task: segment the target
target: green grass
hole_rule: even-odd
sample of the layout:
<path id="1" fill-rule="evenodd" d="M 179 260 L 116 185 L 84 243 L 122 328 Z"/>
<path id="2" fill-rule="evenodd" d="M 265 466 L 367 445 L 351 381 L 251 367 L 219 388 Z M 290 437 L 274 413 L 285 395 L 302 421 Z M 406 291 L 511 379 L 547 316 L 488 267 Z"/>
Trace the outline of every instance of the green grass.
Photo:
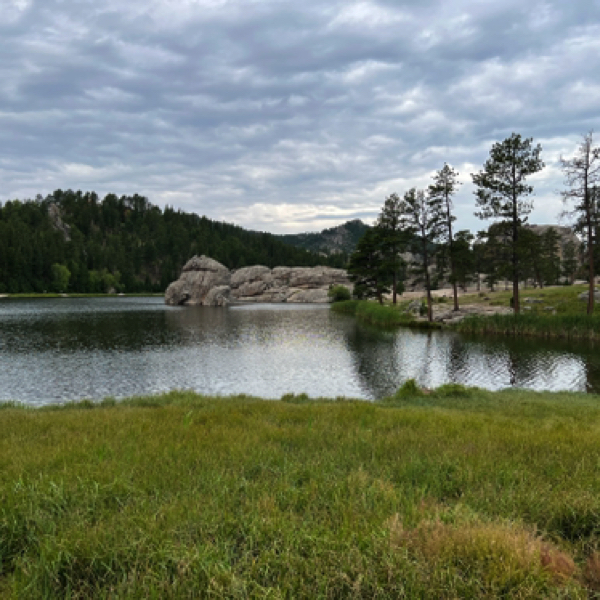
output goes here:
<path id="1" fill-rule="evenodd" d="M 493 393 L 451 384 L 430 392 L 407 382 L 394 396 L 377 403 L 342 400 L 313 400 L 291 393 L 278 402 L 245 397 L 209 398 L 182 391 L 162 396 L 34 409 L 10 405 L 0 410 L 0 597 L 15 598 L 403 598 L 587 598 L 600 582 L 600 477 L 600 396 L 579 394 L 542 394 L 520 391 Z"/>
<path id="2" fill-rule="evenodd" d="M 411 314 L 404 311 L 406 303 L 400 304 L 395 306 L 390 304 L 381 304 L 371 301 L 365 301 L 351 300 L 332 304 L 331 309 L 340 313 L 353 315 L 357 318 L 369 324 L 385 327 L 402 326 L 429 329 L 442 327 L 439 323 L 430 323 L 426 321 L 417 321 Z"/>
<path id="3" fill-rule="evenodd" d="M 472 316 L 453 326 L 455 330 L 465 333 L 510 335 L 511 336 L 527 336 L 549 338 L 574 339 L 600 339 L 600 314 L 591 316 L 579 314 L 563 314 L 551 315 L 522 313 L 518 315 L 511 315 Z"/>
<path id="4" fill-rule="evenodd" d="M 576 296 L 589 290 L 588 285 L 579 285 L 575 286 L 559 286 L 540 289 L 520 289 L 520 302 L 522 311 L 535 313 L 547 314 L 547 308 L 554 308 L 558 314 L 586 314 L 587 302 L 579 300 Z M 460 304 L 486 304 L 494 306 L 504 306 L 509 307 L 513 291 L 500 291 L 490 292 L 486 290 L 476 294 L 465 294 L 460 299 Z M 525 302 L 527 298 L 537 301 L 533 303 Z"/>

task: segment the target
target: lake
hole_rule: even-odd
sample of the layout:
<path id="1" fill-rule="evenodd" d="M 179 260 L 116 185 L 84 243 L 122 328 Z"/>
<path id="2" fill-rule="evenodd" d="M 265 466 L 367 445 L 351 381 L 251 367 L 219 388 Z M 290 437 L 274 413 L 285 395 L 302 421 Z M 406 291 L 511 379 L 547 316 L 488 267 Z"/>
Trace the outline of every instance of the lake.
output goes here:
<path id="1" fill-rule="evenodd" d="M 434 387 L 449 381 L 495 389 L 513 386 L 539 390 L 572 390 L 600 392 L 600 356 L 592 344 L 466 337 L 452 332 L 402 329 L 384 331 L 356 322 L 355 318 L 330 312 L 329 306 L 305 305 L 253 305 L 224 308 L 164 306 L 162 298 L 0 299 L 0 401 L 14 400 L 36 405 L 88 398 L 121 397 L 188 388 L 206 394 L 226 395 L 242 393 L 276 399 L 289 392 L 328 397 L 344 396 L 371 400 L 393 393 L 408 378 L 415 378 L 421 386 Z"/>

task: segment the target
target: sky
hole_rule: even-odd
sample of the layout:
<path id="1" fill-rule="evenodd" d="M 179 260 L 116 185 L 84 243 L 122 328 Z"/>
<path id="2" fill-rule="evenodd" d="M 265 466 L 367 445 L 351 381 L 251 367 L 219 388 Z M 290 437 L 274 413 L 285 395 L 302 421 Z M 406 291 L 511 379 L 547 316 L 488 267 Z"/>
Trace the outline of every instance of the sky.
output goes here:
<path id="1" fill-rule="evenodd" d="M 530 223 L 559 223 L 564 185 L 559 159 L 573 155 L 584 134 L 595 129 L 600 142 L 600 0 L 425 0 L 400 2 L 387 0 L 0 0 L 0 202 L 44 196 L 58 188 L 146 196 L 153 203 L 272 233 L 316 231 L 357 218 L 372 223 L 390 193 L 404 194 L 410 187 L 426 188 L 445 161 L 458 171 L 463 184 L 454 198 L 458 229 L 478 230 L 488 226 L 473 215 L 475 198 L 470 174 L 481 170 L 493 144 L 516 132 L 542 145 L 545 168 L 530 179 L 535 189 Z"/>

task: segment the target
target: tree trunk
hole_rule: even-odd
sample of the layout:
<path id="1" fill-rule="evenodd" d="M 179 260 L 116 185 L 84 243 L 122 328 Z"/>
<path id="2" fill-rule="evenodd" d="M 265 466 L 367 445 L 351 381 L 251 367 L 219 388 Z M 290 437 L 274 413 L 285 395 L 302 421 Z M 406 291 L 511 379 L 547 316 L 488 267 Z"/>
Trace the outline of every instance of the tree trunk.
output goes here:
<path id="1" fill-rule="evenodd" d="M 453 242 L 452 225 L 450 209 L 449 203 L 449 199 L 450 198 L 446 197 L 447 215 L 447 220 L 449 236 L 449 253 L 450 271 L 452 279 L 453 294 L 454 302 L 454 311 L 459 311 L 458 294 L 456 278 L 455 271 L 455 266 L 453 252 Z"/>
<path id="2" fill-rule="evenodd" d="M 426 238 L 422 238 L 426 241 L 423 242 L 423 255 L 425 276 L 427 297 L 427 303 L 428 321 L 431 322 L 433 321 L 432 306 L 431 292 L 429 272 L 428 267 L 428 260 L 427 243 Z"/>
<path id="3" fill-rule="evenodd" d="M 519 297 L 519 281 L 518 258 L 517 252 L 518 236 L 518 226 L 517 203 L 517 198 L 515 193 L 513 193 L 513 242 L 512 255 L 513 277 L 513 306 L 514 314 L 519 314 L 520 310 Z"/>
<path id="4" fill-rule="evenodd" d="M 593 231 L 591 220 L 591 214 L 588 206 L 587 210 L 588 228 L 588 244 L 589 266 L 589 288 L 587 312 L 588 315 L 593 315 L 594 309 L 594 302 L 595 298 L 594 293 L 595 288 L 594 283 L 595 276 L 594 272 Z"/>
<path id="5" fill-rule="evenodd" d="M 393 276 L 393 286 L 392 290 L 393 300 L 392 300 L 394 305 L 398 304 L 397 303 L 397 275 L 396 271 L 394 271 Z"/>

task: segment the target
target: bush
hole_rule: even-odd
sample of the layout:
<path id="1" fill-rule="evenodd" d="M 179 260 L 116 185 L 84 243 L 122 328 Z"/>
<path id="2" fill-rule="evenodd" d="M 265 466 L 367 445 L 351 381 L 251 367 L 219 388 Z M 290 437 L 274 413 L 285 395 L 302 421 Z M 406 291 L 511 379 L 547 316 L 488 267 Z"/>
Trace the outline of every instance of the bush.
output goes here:
<path id="1" fill-rule="evenodd" d="M 419 388 L 415 380 L 416 379 L 407 379 L 403 384 L 396 392 L 394 396 L 396 398 L 404 398 L 415 397 L 424 395 L 423 391 Z"/>
<path id="2" fill-rule="evenodd" d="M 328 296 L 332 302 L 340 302 L 347 301 L 351 300 L 351 295 L 350 291 L 346 286 L 342 285 L 336 285 L 329 288 Z"/>

